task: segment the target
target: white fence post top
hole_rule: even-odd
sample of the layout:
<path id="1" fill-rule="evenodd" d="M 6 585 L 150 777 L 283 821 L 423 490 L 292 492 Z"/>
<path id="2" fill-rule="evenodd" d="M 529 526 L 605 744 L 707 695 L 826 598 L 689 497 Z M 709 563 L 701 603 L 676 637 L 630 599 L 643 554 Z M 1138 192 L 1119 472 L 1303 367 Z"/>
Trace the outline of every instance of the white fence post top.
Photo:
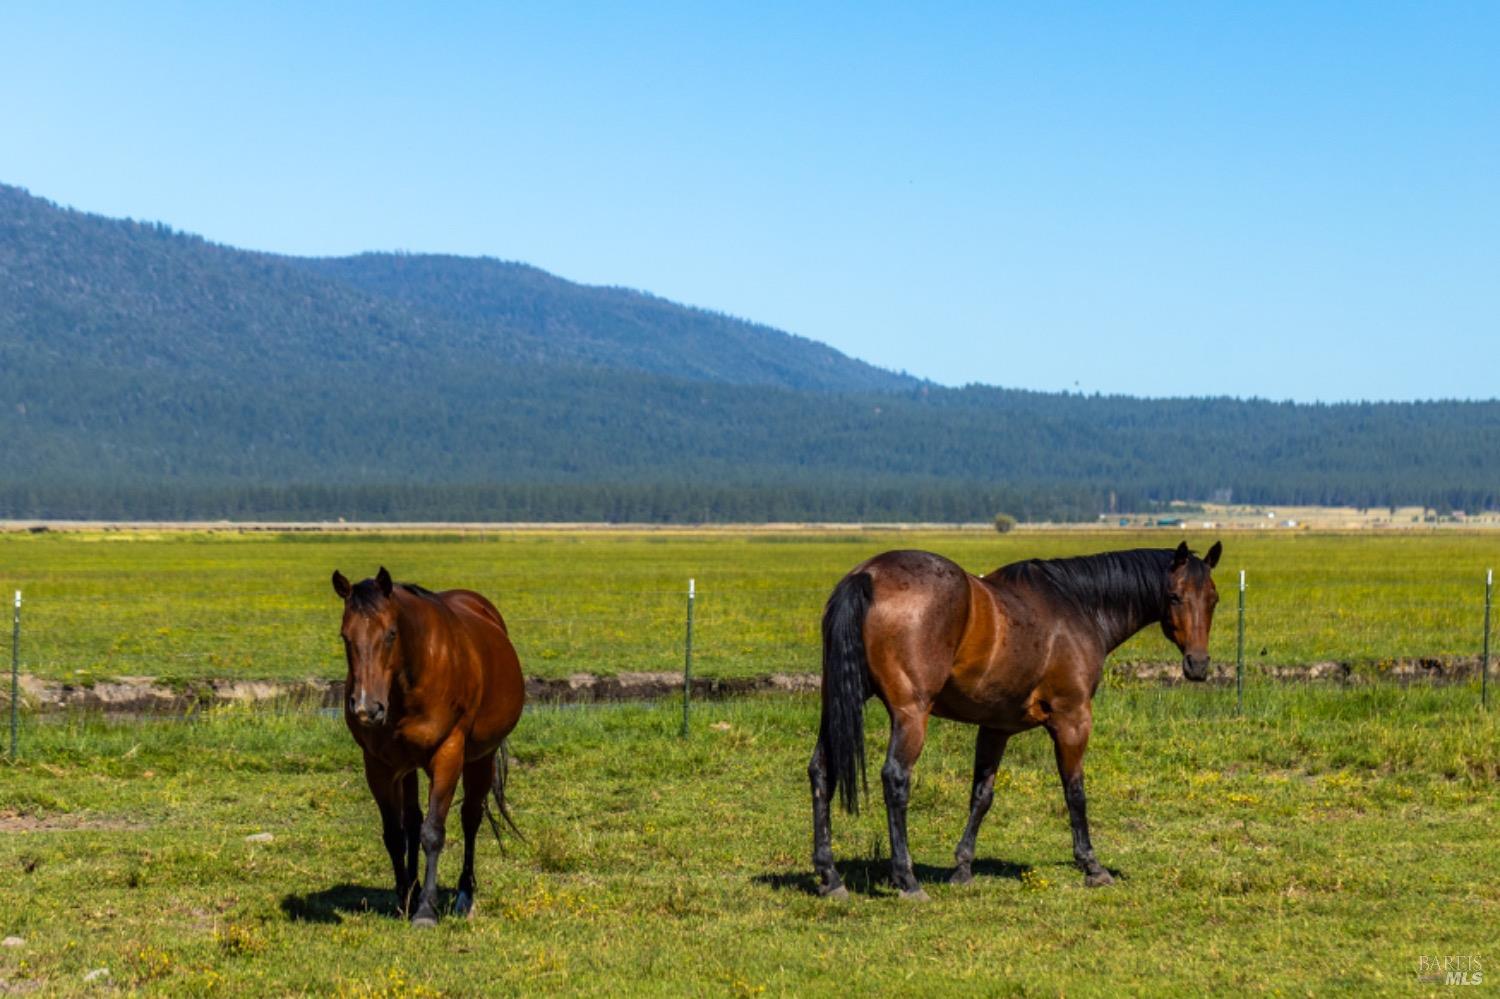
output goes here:
<path id="1" fill-rule="evenodd" d="M 695 579 L 690 577 L 689 583 L 688 596 L 692 599 L 695 595 Z"/>
<path id="2" fill-rule="evenodd" d="M 22 591 L 18 589 L 15 591 L 14 600 L 14 605 L 16 608 L 20 608 L 22 604 Z"/>

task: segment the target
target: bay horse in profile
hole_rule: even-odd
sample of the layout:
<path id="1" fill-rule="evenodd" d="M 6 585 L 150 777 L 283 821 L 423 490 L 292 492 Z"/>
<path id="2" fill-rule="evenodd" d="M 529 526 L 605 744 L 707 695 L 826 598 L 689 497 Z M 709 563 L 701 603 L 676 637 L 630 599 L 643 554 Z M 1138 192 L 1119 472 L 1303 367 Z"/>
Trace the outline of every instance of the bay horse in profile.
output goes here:
<path id="1" fill-rule="evenodd" d="M 454 908 L 461 917 L 471 914 L 475 897 L 474 850 L 487 795 L 493 794 L 499 812 L 514 831 L 506 803 L 507 756 L 504 742 L 521 717 L 525 691 L 518 658 L 501 615 L 489 600 L 467 589 L 435 593 L 411 583 L 395 584 L 384 566 L 374 578 L 353 584 L 337 570 L 332 575 L 333 588 L 345 602 L 341 631 L 348 666 L 344 712 L 346 724 L 363 751 L 365 777 L 381 814 L 383 840 L 394 870 L 398 905 L 415 926 L 433 926 L 438 918 L 437 864 L 445 841 L 447 817 L 460 777 L 464 794 L 461 811 L 465 855 Z M 425 821 L 419 799 L 418 770 L 426 771 L 430 783 Z M 412 913 L 419 844 L 425 855 L 425 872 Z"/>
<path id="2" fill-rule="evenodd" d="M 846 896 L 831 850 L 830 804 L 836 792 L 847 812 L 857 813 L 864 776 L 864 702 L 873 694 L 885 705 L 891 722 L 889 749 L 881 772 L 891 845 L 892 881 L 905 898 L 927 898 L 914 875 L 905 831 L 912 768 L 921 753 L 930 715 L 978 725 L 968 823 L 956 848 L 952 883 L 970 882 L 978 829 L 992 803 L 995 774 L 1010 736 L 1040 726 L 1051 736 L 1072 832 L 1074 856 L 1090 888 L 1111 884 L 1112 878 L 1096 858 L 1089 838 L 1082 762 L 1092 726 L 1092 704 L 1106 655 L 1137 632 L 1156 622 L 1182 653 L 1185 678 L 1202 682 L 1209 672 L 1208 640 L 1217 594 L 1211 575 L 1223 551 L 1217 542 L 1201 560 L 1183 543 L 1174 549 L 1137 549 L 1081 557 L 1014 562 L 980 578 L 938 554 L 912 550 L 886 552 L 857 565 L 835 587 L 823 615 L 822 711 L 818 738 L 809 768 L 813 811 L 813 861 L 820 895 Z"/>

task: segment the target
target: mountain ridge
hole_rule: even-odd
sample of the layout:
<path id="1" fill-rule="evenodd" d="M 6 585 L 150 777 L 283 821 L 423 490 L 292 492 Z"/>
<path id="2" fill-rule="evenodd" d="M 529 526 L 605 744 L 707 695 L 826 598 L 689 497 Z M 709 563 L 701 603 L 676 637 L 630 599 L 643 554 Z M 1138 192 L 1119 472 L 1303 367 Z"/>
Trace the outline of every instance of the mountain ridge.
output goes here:
<path id="1" fill-rule="evenodd" d="M 699 307 L 682 305 L 641 290 L 573 282 L 527 264 L 486 257 L 369 252 L 346 257 L 286 259 L 299 266 L 385 298 L 470 326 L 515 331 L 533 323 L 533 335 L 542 338 L 564 334 L 575 347 L 565 356 L 551 358 L 554 362 L 597 363 L 608 357 L 606 366 L 726 384 L 764 384 L 812 390 L 877 391 L 906 389 L 920 384 L 916 379 L 874 367 L 808 338 Z M 733 372 L 715 363 L 714 354 L 727 348 L 739 358 Z"/>
<path id="2" fill-rule="evenodd" d="M 257 335 L 266 349 L 308 353 L 318 361 L 349 360 L 350 348 L 504 352 L 510 363 L 581 365 L 673 375 L 728 384 L 762 384 L 830 391 L 902 389 L 917 380 L 880 369 L 803 337 L 637 292 L 570 282 L 525 264 L 441 255 L 364 254 L 342 258 L 305 258 L 236 249 L 164 225 L 113 219 L 55 205 L 17 188 L 0 185 L 0 279 L 10 281 L 11 333 L 42 318 L 27 311 L 28 297 L 14 292 L 16 282 L 51 289 L 50 316 L 86 317 L 83 298 L 111 299 L 116 307 L 107 324 L 95 313 L 79 324 L 99 348 L 145 362 L 191 363 L 195 358 L 221 367 L 243 367 L 247 359 L 235 351 L 234 336 Z M 59 275 L 65 264 L 47 248 L 94 242 L 86 256 L 95 267 Z M 404 283 L 389 279 L 396 268 L 409 272 Z"/>

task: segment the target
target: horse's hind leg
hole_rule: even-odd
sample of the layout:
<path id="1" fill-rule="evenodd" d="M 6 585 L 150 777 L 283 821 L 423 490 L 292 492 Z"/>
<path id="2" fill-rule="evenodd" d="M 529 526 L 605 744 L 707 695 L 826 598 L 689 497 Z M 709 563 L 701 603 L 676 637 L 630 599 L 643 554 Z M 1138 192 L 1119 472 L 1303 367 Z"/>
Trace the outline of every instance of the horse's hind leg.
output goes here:
<path id="1" fill-rule="evenodd" d="M 890 744 L 886 761 L 882 769 L 882 777 L 892 851 L 891 864 L 893 884 L 905 899 L 926 900 L 927 896 L 915 878 L 907 838 L 907 809 L 910 798 L 911 771 L 923 747 L 928 719 L 927 711 L 914 708 L 893 711 Z"/>
<path id="2" fill-rule="evenodd" d="M 477 833 L 482 823 L 486 797 L 490 793 L 495 771 L 495 753 L 490 754 L 465 764 L 463 770 L 463 799 L 461 807 L 461 823 L 464 839 L 464 859 L 455 902 L 455 914 L 466 918 L 472 913 L 476 892 L 474 864 Z"/>
<path id="3" fill-rule="evenodd" d="M 813 865 L 819 880 L 817 890 L 820 895 L 836 898 L 847 898 L 849 893 L 843 885 L 834 864 L 831 842 L 830 804 L 834 788 L 833 776 L 829 768 L 825 746 L 821 734 L 814 750 L 808 770 L 811 785 L 813 820 Z"/>
<path id="4" fill-rule="evenodd" d="M 1047 725 L 1054 742 L 1056 760 L 1070 819 L 1075 860 L 1085 874 L 1085 886 L 1098 887 L 1111 884 L 1113 879 L 1097 860 L 1090 841 L 1084 788 L 1083 759 L 1092 725 L 1091 708 L 1086 704 L 1081 710 L 1062 717 L 1056 717 Z"/>
<path id="5" fill-rule="evenodd" d="M 972 862 L 975 856 L 977 835 L 981 824 L 990 808 L 993 800 L 993 787 L 996 773 L 1009 736 L 993 728 L 980 727 L 977 733 L 969 818 L 965 830 L 955 851 L 956 868 L 950 878 L 952 884 L 966 884 L 972 881 Z"/>

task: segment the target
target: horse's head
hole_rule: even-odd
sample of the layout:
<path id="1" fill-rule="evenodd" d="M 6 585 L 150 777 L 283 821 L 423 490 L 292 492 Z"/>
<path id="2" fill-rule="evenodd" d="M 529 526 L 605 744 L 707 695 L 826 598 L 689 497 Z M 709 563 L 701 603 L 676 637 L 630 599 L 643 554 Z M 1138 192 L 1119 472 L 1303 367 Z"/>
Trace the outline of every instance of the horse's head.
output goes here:
<path id="1" fill-rule="evenodd" d="M 345 602 L 341 631 L 348 667 L 346 686 L 346 715 L 368 728 L 384 723 L 389 710 L 392 681 L 400 663 L 401 655 L 396 603 L 392 598 L 394 583 L 386 569 L 381 567 L 376 577 L 353 584 L 337 570 L 332 575 L 333 588 Z"/>
<path id="2" fill-rule="evenodd" d="M 1219 599 L 1210 571 L 1219 563 L 1223 545 L 1217 541 L 1202 560 L 1193 554 L 1184 540 L 1175 551 L 1168 573 L 1167 606 L 1162 618 L 1162 626 L 1165 636 L 1183 652 L 1183 669 L 1186 679 L 1200 681 L 1207 679 L 1209 668 L 1208 643 L 1214 610 Z"/>

